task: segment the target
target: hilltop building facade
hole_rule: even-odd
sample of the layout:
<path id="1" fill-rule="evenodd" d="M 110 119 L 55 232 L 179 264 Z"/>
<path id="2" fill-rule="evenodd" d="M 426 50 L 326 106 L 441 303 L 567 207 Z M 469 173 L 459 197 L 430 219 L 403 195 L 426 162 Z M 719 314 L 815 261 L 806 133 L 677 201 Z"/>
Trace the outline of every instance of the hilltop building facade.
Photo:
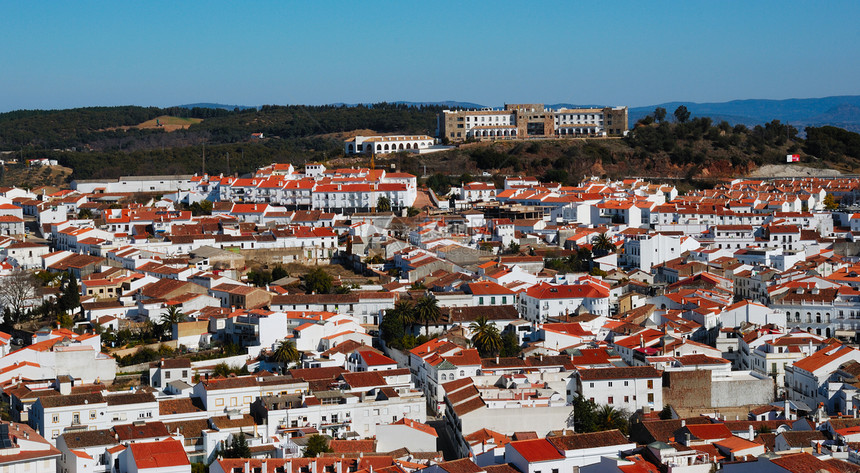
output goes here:
<path id="1" fill-rule="evenodd" d="M 437 124 L 440 136 L 451 142 L 462 142 L 468 139 L 483 140 L 545 138 L 561 138 L 615 136 L 625 136 L 628 129 L 628 107 L 579 108 L 571 109 L 564 108 L 556 110 L 547 108 L 542 104 L 506 104 L 503 110 L 486 109 L 478 110 L 445 110 L 439 115 Z"/>

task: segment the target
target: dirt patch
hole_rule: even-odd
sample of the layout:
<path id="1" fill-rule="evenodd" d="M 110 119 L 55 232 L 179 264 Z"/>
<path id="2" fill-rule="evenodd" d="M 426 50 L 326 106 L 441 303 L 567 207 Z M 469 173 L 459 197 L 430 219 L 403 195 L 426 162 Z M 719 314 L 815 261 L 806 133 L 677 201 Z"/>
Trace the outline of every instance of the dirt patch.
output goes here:
<path id="1" fill-rule="evenodd" d="M 413 207 L 420 209 L 428 208 L 435 208 L 437 207 L 433 202 L 430 195 L 430 191 L 426 189 L 419 189 L 417 193 L 417 197 L 413 205 Z"/>
<path id="2" fill-rule="evenodd" d="M 322 268 L 327 273 L 336 278 L 339 277 L 343 279 L 362 277 L 354 272 L 347 269 L 339 265 L 328 265 L 312 266 L 295 263 L 290 263 L 283 266 L 291 277 L 302 277 L 311 271 L 317 268 Z"/>
<path id="3" fill-rule="evenodd" d="M 99 131 L 138 129 L 161 129 L 168 132 L 189 128 L 191 125 L 200 123 L 204 120 L 197 118 L 186 118 L 169 116 L 165 115 L 141 123 L 133 126 L 124 126 L 107 128 Z"/>
<path id="4" fill-rule="evenodd" d="M 15 165 L 5 165 L 0 181 L 0 185 L 5 186 L 13 186 L 27 188 L 31 189 L 42 186 L 50 186 L 56 188 L 66 188 L 70 177 L 73 171 L 71 168 L 60 166 L 37 166 Z"/>
<path id="5" fill-rule="evenodd" d="M 839 170 L 831 169 L 813 168 L 804 166 L 784 164 L 786 165 L 765 165 L 750 173 L 749 177 L 769 178 L 790 177 L 837 177 L 843 174 Z"/>

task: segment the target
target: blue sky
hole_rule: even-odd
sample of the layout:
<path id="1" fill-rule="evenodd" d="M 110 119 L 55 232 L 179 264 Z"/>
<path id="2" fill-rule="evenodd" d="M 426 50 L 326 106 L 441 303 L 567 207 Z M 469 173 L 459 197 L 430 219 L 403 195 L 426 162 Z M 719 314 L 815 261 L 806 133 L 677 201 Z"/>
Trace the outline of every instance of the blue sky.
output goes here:
<path id="1" fill-rule="evenodd" d="M 860 94 L 860 27 L 860 2 L 739 1 L 631 2 L 508 2 L 504 1 L 364 2 L 174 2 L 40 2 L 0 0 L 0 110 L 130 104 L 164 106 L 201 102 L 253 105 L 266 104 L 459 100 L 497 106 L 506 102 L 580 103 L 639 106 L 677 100 L 703 102 L 751 98 L 778 99 Z"/>

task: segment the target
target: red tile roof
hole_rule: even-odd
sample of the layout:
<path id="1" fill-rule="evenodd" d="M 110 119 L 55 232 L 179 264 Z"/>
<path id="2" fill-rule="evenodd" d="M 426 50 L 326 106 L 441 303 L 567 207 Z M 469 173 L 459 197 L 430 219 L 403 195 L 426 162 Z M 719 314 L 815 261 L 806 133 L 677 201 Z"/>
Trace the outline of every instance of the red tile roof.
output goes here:
<path id="1" fill-rule="evenodd" d="M 517 451 L 527 462 L 531 463 L 560 460 L 565 456 L 561 454 L 552 443 L 546 439 L 534 439 L 530 440 L 513 441 L 509 445 Z"/>
<path id="2" fill-rule="evenodd" d="M 190 465 L 190 463 L 181 442 L 172 438 L 157 442 L 133 443 L 129 445 L 135 463 L 138 469 L 161 468 Z"/>

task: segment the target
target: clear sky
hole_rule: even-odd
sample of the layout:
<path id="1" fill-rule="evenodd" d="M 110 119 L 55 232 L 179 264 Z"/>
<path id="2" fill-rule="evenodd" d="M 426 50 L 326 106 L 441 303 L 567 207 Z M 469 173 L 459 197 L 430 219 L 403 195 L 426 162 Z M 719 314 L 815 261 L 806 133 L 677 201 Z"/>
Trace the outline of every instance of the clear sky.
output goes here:
<path id="1" fill-rule="evenodd" d="M 517 102 L 569 103 L 641 106 L 670 101 L 714 102 L 748 98 L 797 98 L 860 94 L 860 1 L 604 1 L 457 1 L 323 2 L 165 1 L 127 2 L 0 0 L 0 110 L 130 104 L 164 106 L 201 102 L 249 105 L 458 100 L 490 105 Z"/>

